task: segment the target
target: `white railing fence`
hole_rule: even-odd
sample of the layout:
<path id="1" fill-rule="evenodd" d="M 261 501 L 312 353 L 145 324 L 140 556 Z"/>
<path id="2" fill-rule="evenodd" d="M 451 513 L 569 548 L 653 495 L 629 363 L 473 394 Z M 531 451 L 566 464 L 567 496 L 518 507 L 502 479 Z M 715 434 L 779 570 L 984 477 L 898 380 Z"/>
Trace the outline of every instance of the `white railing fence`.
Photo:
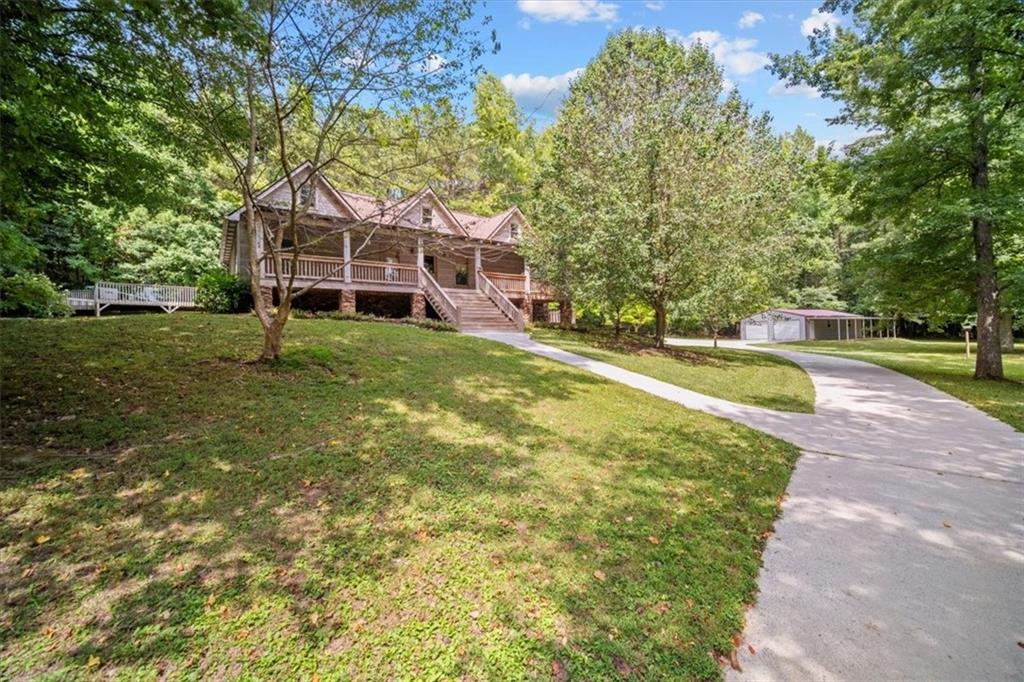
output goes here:
<path id="1" fill-rule="evenodd" d="M 415 286 L 419 285 L 419 268 L 414 265 L 403 265 L 395 263 L 385 263 L 365 261 L 352 261 L 352 281 L 359 282 L 386 283 Z"/>
<path id="2" fill-rule="evenodd" d="M 459 308 L 443 290 L 428 270 L 420 267 L 420 281 L 424 295 L 441 317 L 458 328 L 461 323 Z"/>
<path id="3" fill-rule="evenodd" d="M 479 289 L 499 308 L 499 310 L 515 324 L 519 331 L 523 330 L 525 325 L 523 315 L 519 308 L 508 299 L 502 292 L 488 277 L 481 269 L 477 273 L 477 280 L 479 285 Z"/>
<path id="4" fill-rule="evenodd" d="M 157 307 L 169 313 L 181 308 L 195 308 L 196 288 L 187 286 L 107 282 L 98 282 L 90 288 L 70 290 L 66 292 L 66 298 L 69 305 L 76 309 L 93 309 L 97 316 L 110 305 L 145 307 Z"/>

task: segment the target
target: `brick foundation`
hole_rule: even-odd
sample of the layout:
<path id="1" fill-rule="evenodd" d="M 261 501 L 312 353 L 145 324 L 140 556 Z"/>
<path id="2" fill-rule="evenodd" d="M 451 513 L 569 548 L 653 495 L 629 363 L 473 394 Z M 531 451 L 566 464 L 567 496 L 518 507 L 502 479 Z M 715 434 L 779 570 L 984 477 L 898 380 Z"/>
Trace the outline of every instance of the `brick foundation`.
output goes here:
<path id="1" fill-rule="evenodd" d="M 421 320 L 426 319 L 426 300 L 424 295 L 420 293 L 411 294 L 411 315 L 414 319 Z"/>
<path id="2" fill-rule="evenodd" d="M 341 290 L 339 293 L 339 298 L 338 307 L 339 311 L 346 313 L 352 313 L 356 312 L 356 295 L 355 291 L 349 290 Z"/>
<path id="3" fill-rule="evenodd" d="M 523 317 L 525 323 L 533 323 L 533 308 L 532 301 L 529 297 L 525 297 L 519 301 L 519 307 Z"/>

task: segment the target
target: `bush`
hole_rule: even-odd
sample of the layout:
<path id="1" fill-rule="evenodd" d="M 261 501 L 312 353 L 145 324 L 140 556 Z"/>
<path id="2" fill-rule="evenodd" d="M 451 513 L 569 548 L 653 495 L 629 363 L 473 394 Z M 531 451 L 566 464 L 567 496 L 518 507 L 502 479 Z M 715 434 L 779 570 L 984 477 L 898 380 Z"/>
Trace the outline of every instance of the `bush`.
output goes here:
<path id="1" fill-rule="evenodd" d="M 449 332 L 458 332 L 457 327 L 444 321 L 429 318 L 421 320 L 409 317 L 399 318 L 388 318 L 356 312 L 328 311 L 309 311 L 292 309 L 292 317 L 299 319 L 325 319 L 364 322 L 376 322 L 409 325 L 434 331 Z"/>
<path id="2" fill-rule="evenodd" d="M 0 278 L 0 314 L 7 316 L 47 318 L 69 315 L 72 311 L 67 304 L 65 295 L 54 285 L 46 275 L 25 272 L 6 277 Z"/>
<path id="3" fill-rule="evenodd" d="M 246 311 L 253 305 L 249 285 L 242 277 L 220 269 L 209 272 L 200 277 L 197 285 L 196 302 L 198 306 L 211 313 L 237 313 Z"/>

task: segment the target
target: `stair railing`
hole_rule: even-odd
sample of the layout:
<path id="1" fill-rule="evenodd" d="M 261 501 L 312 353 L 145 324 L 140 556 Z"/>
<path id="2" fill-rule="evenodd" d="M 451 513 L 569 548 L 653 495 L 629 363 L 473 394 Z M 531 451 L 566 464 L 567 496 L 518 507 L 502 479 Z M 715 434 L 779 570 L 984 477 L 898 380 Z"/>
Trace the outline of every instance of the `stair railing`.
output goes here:
<path id="1" fill-rule="evenodd" d="M 500 289 L 486 276 L 482 270 L 477 270 L 477 276 L 478 288 L 497 306 L 502 313 L 512 321 L 520 332 L 524 330 L 524 318 L 520 309 L 508 299 Z"/>
<path id="2" fill-rule="evenodd" d="M 461 327 L 461 317 L 459 308 L 455 303 L 444 291 L 426 268 L 420 266 L 420 285 L 423 289 L 425 296 L 441 317 L 457 327 Z"/>

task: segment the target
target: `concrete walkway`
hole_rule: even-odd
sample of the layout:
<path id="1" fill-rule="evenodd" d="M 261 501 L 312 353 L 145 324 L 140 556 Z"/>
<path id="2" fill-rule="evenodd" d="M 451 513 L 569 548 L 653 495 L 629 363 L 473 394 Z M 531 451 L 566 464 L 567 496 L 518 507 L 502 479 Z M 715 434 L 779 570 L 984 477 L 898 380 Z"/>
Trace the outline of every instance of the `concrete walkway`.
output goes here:
<path id="1" fill-rule="evenodd" d="M 739 659 L 744 672 L 726 671 L 731 680 L 937 680 L 1024 679 L 1024 469 L 1024 435 L 955 398 L 904 375 L 868 363 L 818 354 L 785 351 L 733 342 L 722 344 L 781 355 L 804 367 L 816 389 L 815 414 L 783 413 L 717 399 L 530 340 L 525 334 L 494 333 L 480 335 L 592 372 L 683 405 L 737 421 L 793 443 L 804 450 L 789 485 L 783 512 L 764 554 L 757 605 L 749 612 Z M 703 341 L 671 340 L 675 345 L 708 345 Z"/>

